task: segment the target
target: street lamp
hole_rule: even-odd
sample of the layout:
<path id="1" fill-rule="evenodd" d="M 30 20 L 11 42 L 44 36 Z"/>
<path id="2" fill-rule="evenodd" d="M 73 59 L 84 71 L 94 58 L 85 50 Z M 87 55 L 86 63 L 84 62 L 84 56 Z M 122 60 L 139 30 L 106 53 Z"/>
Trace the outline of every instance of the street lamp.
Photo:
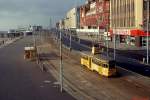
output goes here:
<path id="1" fill-rule="evenodd" d="M 70 52 L 72 48 L 72 32 L 70 31 L 69 30 L 70 34 Z"/>
<path id="2" fill-rule="evenodd" d="M 108 34 L 109 28 L 109 24 L 107 24 L 107 34 L 106 38 L 107 44 L 107 58 L 109 56 L 108 51 L 109 53 L 109 41 Z"/>
<path id="3" fill-rule="evenodd" d="M 114 30 L 113 34 L 114 38 L 114 60 L 116 60 L 116 24 L 115 26 L 116 22 L 114 25 Z"/>
<path id="4" fill-rule="evenodd" d="M 147 64 L 149 64 L 149 0 L 147 0 Z"/>
<path id="5" fill-rule="evenodd" d="M 60 76 L 59 74 L 60 78 L 60 91 L 63 92 L 63 72 L 62 59 L 62 34 L 60 29 L 60 74 L 59 72 Z"/>

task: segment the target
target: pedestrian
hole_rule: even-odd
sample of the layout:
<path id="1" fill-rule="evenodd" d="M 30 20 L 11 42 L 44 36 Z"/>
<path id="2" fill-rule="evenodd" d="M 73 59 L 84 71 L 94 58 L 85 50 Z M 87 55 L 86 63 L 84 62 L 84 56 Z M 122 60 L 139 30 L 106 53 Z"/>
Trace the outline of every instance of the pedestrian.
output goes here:
<path id="1" fill-rule="evenodd" d="M 44 72 L 47 72 L 47 69 L 45 65 L 43 64 L 42 63 L 42 68 Z"/>
<path id="2" fill-rule="evenodd" d="M 4 40 L 3 39 L 2 44 L 4 44 Z"/>

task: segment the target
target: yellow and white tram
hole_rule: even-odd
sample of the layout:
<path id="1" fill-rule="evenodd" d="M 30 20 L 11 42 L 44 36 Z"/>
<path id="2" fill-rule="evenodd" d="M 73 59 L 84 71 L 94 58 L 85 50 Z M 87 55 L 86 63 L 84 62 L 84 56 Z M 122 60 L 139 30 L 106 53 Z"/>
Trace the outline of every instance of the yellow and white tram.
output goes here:
<path id="1" fill-rule="evenodd" d="M 93 71 L 95 71 L 99 73 L 100 75 L 105 76 L 107 77 L 116 75 L 116 70 L 115 61 L 108 57 L 101 55 L 94 55 L 83 53 L 81 55 L 81 65 L 85 66 L 89 69 Z"/>

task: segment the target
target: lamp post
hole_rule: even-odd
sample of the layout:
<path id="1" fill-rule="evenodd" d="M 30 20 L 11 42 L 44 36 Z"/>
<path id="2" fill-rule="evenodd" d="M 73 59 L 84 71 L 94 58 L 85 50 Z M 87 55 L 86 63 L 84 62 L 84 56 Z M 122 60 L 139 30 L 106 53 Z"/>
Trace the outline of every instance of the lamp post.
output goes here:
<path id="1" fill-rule="evenodd" d="M 114 30 L 113 34 L 114 38 L 114 60 L 116 60 L 116 25 L 114 23 Z"/>
<path id="2" fill-rule="evenodd" d="M 109 24 L 107 24 L 107 39 L 106 37 L 107 45 L 107 58 L 109 55 L 109 41 L 108 36 Z"/>
<path id="3" fill-rule="evenodd" d="M 73 32 L 69 31 L 70 37 L 70 52 L 72 48 L 72 33 Z"/>
<path id="4" fill-rule="evenodd" d="M 63 92 L 63 72 L 62 59 L 62 34 L 60 30 L 60 74 L 59 72 L 60 76 L 60 91 Z"/>
<path id="5" fill-rule="evenodd" d="M 149 64 L 149 0 L 147 0 L 147 64 Z"/>

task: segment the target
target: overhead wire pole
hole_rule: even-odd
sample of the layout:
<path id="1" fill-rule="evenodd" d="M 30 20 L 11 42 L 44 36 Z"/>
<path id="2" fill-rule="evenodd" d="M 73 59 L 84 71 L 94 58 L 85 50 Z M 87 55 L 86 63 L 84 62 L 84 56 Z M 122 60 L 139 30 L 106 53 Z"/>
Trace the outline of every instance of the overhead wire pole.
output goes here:
<path id="1" fill-rule="evenodd" d="M 59 72 L 60 76 L 60 92 L 63 92 L 63 72 L 62 59 L 62 34 L 60 29 L 60 74 Z"/>
<path id="2" fill-rule="evenodd" d="M 147 0 L 147 64 L 149 64 L 149 14 L 150 16 L 149 11 L 149 2 L 150 0 Z"/>
<path id="3" fill-rule="evenodd" d="M 114 30 L 113 34 L 114 38 L 114 60 L 116 60 L 116 25 L 114 23 Z"/>
<path id="4" fill-rule="evenodd" d="M 71 30 L 69 30 L 70 36 L 70 48 L 69 48 L 71 52 L 72 46 L 72 34 Z"/>
<path id="5" fill-rule="evenodd" d="M 108 37 L 109 25 L 109 15 L 107 18 L 108 22 L 107 23 L 107 56 L 109 56 L 109 42 Z"/>
<path id="6" fill-rule="evenodd" d="M 49 29 L 53 28 L 52 27 L 52 18 L 50 16 L 50 22 Z"/>
<path id="7" fill-rule="evenodd" d="M 114 60 L 116 60 L 116 14 L 114 17 L 115 22 L 114 20 L 113 26 L 114 30 L 113 32 L 114 42 L 113 40 L 114 44 Z M 113 3 L 115 2 L 113 1 L 112 1 Z M 116 6 L 115 9 L 116 11 Z"/>

